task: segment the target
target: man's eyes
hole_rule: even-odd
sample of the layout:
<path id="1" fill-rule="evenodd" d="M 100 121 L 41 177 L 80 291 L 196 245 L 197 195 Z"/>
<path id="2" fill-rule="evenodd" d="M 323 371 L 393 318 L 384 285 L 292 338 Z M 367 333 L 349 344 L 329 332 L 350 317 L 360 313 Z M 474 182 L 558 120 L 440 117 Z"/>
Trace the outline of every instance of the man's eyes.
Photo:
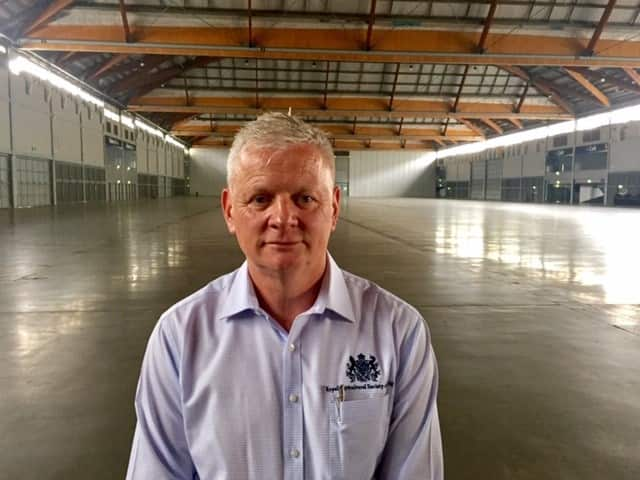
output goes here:
<path id="1" fill-rule="evenodd" d="M 272 201 L 272 197 L 267 194 L 258 194 L 251 197 L 249 203 L 254 205 L 263 206 L 268 205 Z M 315 197 L 309 194 L 299 194 L 301 195 L 296 195 L 293 199 L 296 204 L 300 206 L 307 206 L 316 201 Z"/>

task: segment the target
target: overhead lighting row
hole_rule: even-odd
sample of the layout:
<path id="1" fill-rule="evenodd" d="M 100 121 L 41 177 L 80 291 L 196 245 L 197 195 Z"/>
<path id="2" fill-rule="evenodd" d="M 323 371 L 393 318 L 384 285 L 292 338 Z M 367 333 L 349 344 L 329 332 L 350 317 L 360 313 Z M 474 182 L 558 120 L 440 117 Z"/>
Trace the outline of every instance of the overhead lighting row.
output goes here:
<path id="1" fill-rule="evenodd" d="M 173 137 L 143 121 L 125 114 L 118 114 L 115 109 L 71 82 L 18 54 L 8 62 L 9 69 L 13 75 L 19 75 L 23 73 L 27 73 L 36 77 L 74 96 L 103 109 L 104 116 L 112 121 L 121 123 L 131 129 L 137 128 L 157 137 L 161 138 L 166 142 L 183 149 L 188 153 L 186 146 Z M 6 53 L 6 48 L 0 45 L 0 53 Z"/>
<path id="2" fill-rule="evenodd" d="M 499 136 L 486 140 L 443 149 L 428 154 L 428 160 L 444 159 L 456 156 L 478 153 L 490 149 L 510 146 L 570 133 L 591 130 L 608 125 L 622 124 L 635 121 L 640 121 L 640 105 L 634 105 L 584 117 L 576 120 L 571 120 L 551 125 Z"/>

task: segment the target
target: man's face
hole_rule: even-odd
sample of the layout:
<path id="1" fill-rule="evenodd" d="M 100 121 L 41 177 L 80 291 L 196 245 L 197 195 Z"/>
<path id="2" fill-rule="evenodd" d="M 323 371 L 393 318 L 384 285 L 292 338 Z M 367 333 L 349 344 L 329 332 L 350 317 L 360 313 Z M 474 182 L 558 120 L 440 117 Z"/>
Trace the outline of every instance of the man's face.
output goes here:
<path id="1" fill-rule="evenodd" d="M 222 206 L 229 231 L 234 234 L 251 267 L 260 269 L 264 273 L 283 273 L 288 270 L 302 268 L 314 273 L 324 267 L 327 246 L 331 232 L 335 229 L 339 211 L 340 189 L 334 187 L 331 171 L 323 160 L 321 151 L 316 145 L 298 144 L 279 149 L 258 149 L 247 146 L 242 150 L 232 184 L 222 192 Z"/>

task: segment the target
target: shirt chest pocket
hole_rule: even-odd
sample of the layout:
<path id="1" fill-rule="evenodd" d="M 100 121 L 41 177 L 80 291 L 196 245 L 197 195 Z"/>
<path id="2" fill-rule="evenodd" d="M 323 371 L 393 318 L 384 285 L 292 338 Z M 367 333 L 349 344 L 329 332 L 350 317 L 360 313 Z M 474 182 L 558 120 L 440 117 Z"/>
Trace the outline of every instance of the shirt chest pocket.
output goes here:
<path id="1" fill-rule="evenodd" d="M 332 479 L 367 480 L 373 477 L 378 460 L 384 448 L 389 424 L 389 396 L 386 392 L 380 391 L 375 394 L 340 400 L 336 397 L 330 400 L 329 413 L 329 450 Z"/>

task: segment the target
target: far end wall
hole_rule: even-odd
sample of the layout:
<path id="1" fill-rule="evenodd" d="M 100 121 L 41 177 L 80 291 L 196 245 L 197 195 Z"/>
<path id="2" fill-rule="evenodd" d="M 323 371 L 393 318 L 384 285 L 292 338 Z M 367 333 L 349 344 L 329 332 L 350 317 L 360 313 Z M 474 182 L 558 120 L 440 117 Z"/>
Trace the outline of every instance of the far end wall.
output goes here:
<path id="1" fill-rule="evenodd" d="M 219 196 L 221 191 L 226 185 L 226 162 L 228 153 L 228 149 L 214 149 L 192 148 L 190 152 L 190 191 L 192 196 Z"/>
<path id="2" fill-rule="evenodd" d="M 435 163 L 429 163 L 422 160 L 424 152 L 404 151 L 379 151 L 368 150 L 350 152 L 349 165 L 349 196 L 354 197 L 435 197 Z M 226 184 L 226 160 L 229 149 L 203 149 L 193 148 L 191 152 L 190 177 L 191 195 L 210 196 L 218 196 Z"/>

